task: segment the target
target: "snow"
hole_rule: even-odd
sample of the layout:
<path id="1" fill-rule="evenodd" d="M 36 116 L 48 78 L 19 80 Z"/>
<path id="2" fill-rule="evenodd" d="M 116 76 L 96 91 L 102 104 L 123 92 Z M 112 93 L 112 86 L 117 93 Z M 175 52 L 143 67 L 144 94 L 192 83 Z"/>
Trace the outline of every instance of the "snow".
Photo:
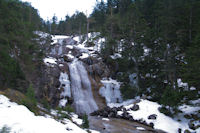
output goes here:
<path id="1" fill-rule="evenodd" d="M 66 45 L 67 48 L 72 49 L 73 49 L 73 46 L 71 45 Z"/>
<path id="2" fill-rule="evenodd" d="M 183 87 L 186 91 L 188 88 L 188 83 L 183 83 L 181 79 L 177 79 L 178 88 L 179 87 Z"/>
<path id="3" fill-rule="evenodd" d="M 192 86 L 193 87 L 190 87 L 191 92 L 192 91 L 197 89 L 196 88 Z"/>
<path id="4" fill-rule="evenodd" d="M 109 119 L 107 118 L 102 118 L 103 121 L 109 121 Z"/>
<path id="5" fill-rule="evenodd" d="M 61 35 L 52 35 L 51 38 L 52 36 L 52 41 L 54 41 L 50 44 L 53 45 L 60 42 L 60 41 L 64 41 L 62 40 L 70 37 L 69 36 Z"/>
<path id="6" fill-rule="evenodd" d="M 110 80 L 101 80 L 101 82 L 104 86 L 100 88 L 99 93 L 100 95 L 106 99 L 106 103 L 108 104 L 109 103 L 115 103 L 122 102 L 122 99 L 120 89 L 120 83 L 115 80 L 114 80 L 110 78 L 108 79 Z"/>
<path id="7" fill-rule="evenodd" d="M 200 106 L 196 107 L 189 105 L 184 104 L 180 106 L 179 105 L 179 109 L 186 114 L 191 114 L 193 112 L 199 111 L 200 110 Z"/>
<path id="8" fill-rule="evenodd" d="M 137 130 L 145 130 L 145 128 L 141 127 L 136 127 Z"/>
<path id="9" fill-rule="evenodd" d="M 59 106 L 61 107 L 65 107 L 66 103 L 67 105 L 68 100 L 66 99 L 61 99 L 59 102 Z"/>
<path id="10" fill-rule="evenodd" d="M 53 67 L 56 63 L 57 65 L 56 61 L 58 61 L 54 58 L 52 57 L 48 57 L 43 59 L 44 63 L 48 66 L 52 66 Z"/>
<path id="11" fill-rule="evenodd" d="M 123 112 L 122 111 L 118 111 L 117 114 L 117 115 L 122 116 Z"/>
<path id="12" fill-rule="evenodd" d="M 71 54 L 69 54 L 71 53 L 67 54 L 67 57 L 71 58 L 69 59 L 74 59 L 75 57 Z"/>
<path id="13" fill-rule="evenodd" d="M 111 108 L 115 107 L 126 106 L 131 104 L 135 102 L 137 100 L 133 99 L 129 99 L 129 100 L 124 101 L 121 103 L 108 103 L 108 106 Z"/>
<path id="14" fill-rule="evenodd" d="M 79 40 L 80 36 L 77 36 L 72 38 L 79 43 L 80 43 L 80 38 Z"/>
<path id="15" fill-rule="evenodd" d="M 48 38 L 46 37 L 50 36 L 50 34 L 40 31 L 34 31 L 33 33 L 40 36 L 42 38 Z"/>
<path id="16" fill-rule="evenodd" d="M 169 117 L 165 116 L 164 114 L 160 113 L 158 109 L 160 106 L 160 105 L 154 102 L 153 102 L 146 100 L 141 100 L 140 104 L 139 102 L 138 104 L 140 108 L 138 111 L 128 111 L 128 112 L 133 118 L 133 119 L 137 120 L 141 120 L 141 119 L 149 124 L 152 122 L 153 124 L 154 122 L 154 128 L 156 129 L 160 129 L 170 133 L 175 133 L 177 132 L 179 127 L 181 127 L 181 124 L 180 124 L 174 120 Z M 155 114 L 157 115 L 157 119 L 156 120 L 152 120 L 148 119 L 148 115 L 149 116 L 153 114 Z M 131 108 L 134 105 L 133 104 L 124 107 L 127 109 Z M 172 125 L 174 126 L 171 126 Z"/>
<path id="17" fill-rule="evenodd" d="M 101 132 L 89 129 L 90 132 L 93 133 L 99 133 Z"/>
<path id="18" fill-rule="evenodd" d="M 118 53 L 114 53 L 116 54 L 109 56 L 113 59 L 123 58 L 122 57 L 122 55 Z"/>
<path id="19" fill-rule="evenodd" d="M 78 115 L 74 113 L 71 113 L 72 121 L 79 125 L 82 125 L 83 124 L 83 120 L 78 118 Z"/>
<path id="20" fill-rule="evenodd" d="M 82 56 L 78 57 L 81 59 L 88 58 L 89 56 L 89 54 L 87 53 L 82 53 Z"/>
<path id="21" fill-rule="evenodd" d="M 155 129 L 159 129 L 165 131 L 169 133 L 177 133 L 179 128 L 183 131 L 187 129 L 188 129 L 191 131 L 194 131 L 190 129 L 189 129 L 188 125 L 189 120 L 187 120 L 184 118 L 184 114 L 190 114 L 196 112 L 200 110 L 200 107 L 195 107 L 187 105 L 183 105 L 178 108 L 182 111 L 183 111 L 183 114 L 178 116 L 177 116 L 173 119 L 159 112 L 159 107 L 162 107 L 158 103 L 149 101 L 150 100 L 143 100 L 143 99 L 138 103 L 137 103 L 139 106 L 139 110 L 136 111 L 128 110 L 133 107 L 134 104 L 129 104 L 128 106 L 128 103 L 134 102 L 133 98 L 132 101 L 126 101 L 120 104 L 120 105 L 124 105 L 124 109 L 125 107 L 130 116 L 132 116 L 134 120 L 144 121 L 148 124 L 153 123 Z M 154 114 L 158 117 L 154 120 L 152 119 L 148 119 L 149 116 L 153 114 Z M 117 114 L 121 116 L 122 116 L 123 112 L 124 111 L 118 111 Z M 119 107 L 119 105 L 117 104 L 113 104 L 112 107 Z M 196 101 L 192 101 L 190 102 L 198 103 L 199 100 L 194 100 Z M 200 128 L 199 128 L 195 131 L 199 132 L 200 130 Z M 195 122 L 194 124 L 199 124 L 199 122 Z M 180 120 L 182 121 L 178 121 L 178 119 Z"/>
<path id="22" fill-rule="evenodd" d="M 16 104 L 17 103 L 10 102 L 8 98 L 2 95 L 0 95 L 0 129 L 6 125 L 7 126 L 11 128 L 11 133 L 17 132 L 20 133 L 46 133 L 44 132 L 53 133 L 87 133 L 87 132 L 76 125 L 69 120 L 67 119 L 65 119 L 65 124 L 63 124 L 51 118 L 47 118 L 43 116 L 35 116 L 34 113 L 30 112 L 25 106 Z"/>
<path id="23" fill-rule="evenodd" d="M 63 64 L 59 64 L 60 68 L 61 67 L 65 66 Z"/>

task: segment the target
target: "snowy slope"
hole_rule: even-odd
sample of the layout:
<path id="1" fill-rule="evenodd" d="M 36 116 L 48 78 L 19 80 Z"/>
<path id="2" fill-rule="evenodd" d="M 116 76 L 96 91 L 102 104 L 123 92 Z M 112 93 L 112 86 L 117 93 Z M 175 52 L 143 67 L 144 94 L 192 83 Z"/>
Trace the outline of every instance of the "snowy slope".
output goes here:
<path id="1" fill-rule="evenodd" d="M 10 127 L 11 129 L 11 133 L 17 132 L 18 133 L 87 133 L 87 132 L 76 125 L 69 120 L 66 119 L 65 122 L 67 124 L 63 124 L 51 118 L 47 118 L 43 116 L 36 116 L 29 110 L 25 107 L 26 106 L 15 104 L 17 103 L 10 102 L 8 98 L 2 95 L 0 95 L 0 129 L 1 129 L 5 126 Z"/>
<path id="2" fill-rule="evenodd" d="M 192 132 L 200 133 L 200 127 L 195 130 L 196 131 L 189 129 L 188 122 L 190 121 L 188 120 L 185 118 L 184 119 L 184 114 L 193 113 L 199 110 L 200 110 L 200 107 L 194 107 L 187 105 L 183 105 L 179 107 L 182 112 L 183 112 L 182 115 L 176 116 L 173 120 L 172 118 L 171 118 L 167 116 L 159 111 L 159 107 L 162 107 L 158 103 L 147 100 L 140 100 L 140 102 L 136 104 L 140 105 L 139 106 L 139 110 L 135 111 L 134 112 L 131 108 L 135 105 L 133 104 L 130 104 L 131 101 L 133 103 L 134 99 L 132 100 L 126 101 L 122 103 L 118 104 L 113 104 L 113 103 L 108 106 L 113 107 L 117 107 L 122 106 L 126 109 L 130 116 L 132 116 L 134 120 L 144 121 L 148 124 L 153 123 L 155 129 L 160 129 L 168 133 L 177 133 L 179 128 L 182 129 L 182 132 L 187 129 L 191 131 Z M 156 116 L 156 119 L 148 119 L 149 116 L 152 115 L 152 114 Z M 118 115 L 122 115 L 123 114 L 123 110 L 117 112 Z M 199 102 L 199 100 L 196 100 L 196 102 Z M 178 118 L 180 120 L 182 121 L 178 121 Z M 196 124 L 198 124 L 199 126 L 200 122 Z M 128 102 L 129 104 L 129 105 L 127 104 Z"/>

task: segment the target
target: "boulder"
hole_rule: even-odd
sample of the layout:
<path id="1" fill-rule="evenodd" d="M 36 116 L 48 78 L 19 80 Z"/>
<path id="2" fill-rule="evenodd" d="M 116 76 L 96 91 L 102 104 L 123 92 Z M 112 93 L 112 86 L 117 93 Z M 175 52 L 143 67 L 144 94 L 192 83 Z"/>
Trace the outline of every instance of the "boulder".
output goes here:
<path id="1" fill-rule="evenodd" d="M 139 105 L 135 104 L 134 104 L 132 108 L 129 108 L 133 111 L 135 111 L 139 110 Z"/>
<path id="2" fill-rule="evenodd" d="M 193 130 L 197 129 L 196 128 L 192 121 L 191 120 L 188 124 L 189 128 Z"/>
<path id="3" fill-rule="evenodd" d="M 155 120 L 157 117 L 157 115 L 156 114 L 151 114 L 153 115 L 148 116 L 148 120 L 149 119 Z"/>
<path id="4" fill-rule="evenodd" d="M 73 60 L 74 59 L 70 58 L 66 55 L 63 56 L 64 61 L 68 62 L 72 62 Z"/>
<path id="5" fill-rule="evenodd" d="M 148 125 L 153 128 L 154 128 L 154 124 L 152 122 Z"/>
<path id="6" fill-rule="evenodd" d="M 187 129 L 183 132 L 186 133 L 192 133 Z"/>
<path id="7" fill-rule="evenodd" d="M 182 129 L 180 127 L 178 130 L 178 133 L 182 133 Z"/>

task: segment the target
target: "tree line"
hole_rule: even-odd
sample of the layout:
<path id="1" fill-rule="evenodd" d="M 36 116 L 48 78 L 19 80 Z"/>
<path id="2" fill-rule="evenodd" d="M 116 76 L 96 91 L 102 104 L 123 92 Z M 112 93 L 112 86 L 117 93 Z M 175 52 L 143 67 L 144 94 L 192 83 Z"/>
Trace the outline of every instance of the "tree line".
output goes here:
<path id="1" fill-rule="evenodd" d="M 106 61 L 112 65 L 116 66 L 117 61 L 116 76 L 118 72 L 123 72 L 123 75 L 118 76 L 120 80 L 124 83 L 121 89 L 125 97 L 131 98 L 139 94 L 144 94 L 151 95 L 152 99 L 161 103 L 164 105 L 169 105 L 175 108 L 184 99 L 190 100 L 199 97 L 198 93 L 200 86 L 199 80 L 200 78 L 200 53 L 200 25 L 200 0 L 108 0 L 107 2 L 99 1 L 96 5 L 90 17 L 94 20 L 90 27 L 97 31 L 101 32 L 104 37 L 106 37 L 106 42 L 103 48 L 102 53 Z M 189 87 L 194 86 L 197 90 L 191 90 L 188 88 L 178 87 L 177 78 L 181 78 L 183 82 L 189 83 Z M 131 73 L 136 73 L 139 84 L 138 86 L 131 86 L 129 77 Z M 121 53 L 123 58 L 113 61 L 108 57 L 115 53 Z"/>

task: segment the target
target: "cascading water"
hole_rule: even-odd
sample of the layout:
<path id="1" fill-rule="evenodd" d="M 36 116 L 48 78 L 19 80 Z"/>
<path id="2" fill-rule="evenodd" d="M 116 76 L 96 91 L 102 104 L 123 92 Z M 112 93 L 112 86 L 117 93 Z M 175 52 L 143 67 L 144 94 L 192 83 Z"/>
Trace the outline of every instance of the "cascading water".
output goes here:
<path id="1" fill-rule="evenodd" d="M 88 114 L 98 109 L 98 107 L 95 101 L 94 100 L 92 92 L 90 80 L 89 80 L 87 72 L 81 61 L 78 61 L 78 59 L 74 59 L 74 61 L 73 62 L 69 64 L 70 75 L 71 81 L 71 87 L 72 95 L 74 100 L 73 105 L 74 106 L 77 113 L 80 114 Z"/>
<path id="2" fill-rule="evenodd" d="M 99 91 L 100 94 L 103 98 L 104 96 L 107 104 L 112 103 L 118 103 L 122 102 L 122 99 L 120 89 L 120 85 L 118 81 L 117 83 L 117 81 L 110 78 L 109 80 L 101 80 L 101 81 L 104 86 L 101 87 Z"/>
<path id="3" fill-rule="evenodd" d="M 67 73 L 62 73 L 61 71 L 59 80 L 61 84 L 59 88 L 59 89 L 63 88 L 63 92 L 60 94 L 61 98 L 59 105 L 61 106 L 65 106 L 68 101 L 67 98 L 71 98 L 71 91 L 69 78 Z"/>

